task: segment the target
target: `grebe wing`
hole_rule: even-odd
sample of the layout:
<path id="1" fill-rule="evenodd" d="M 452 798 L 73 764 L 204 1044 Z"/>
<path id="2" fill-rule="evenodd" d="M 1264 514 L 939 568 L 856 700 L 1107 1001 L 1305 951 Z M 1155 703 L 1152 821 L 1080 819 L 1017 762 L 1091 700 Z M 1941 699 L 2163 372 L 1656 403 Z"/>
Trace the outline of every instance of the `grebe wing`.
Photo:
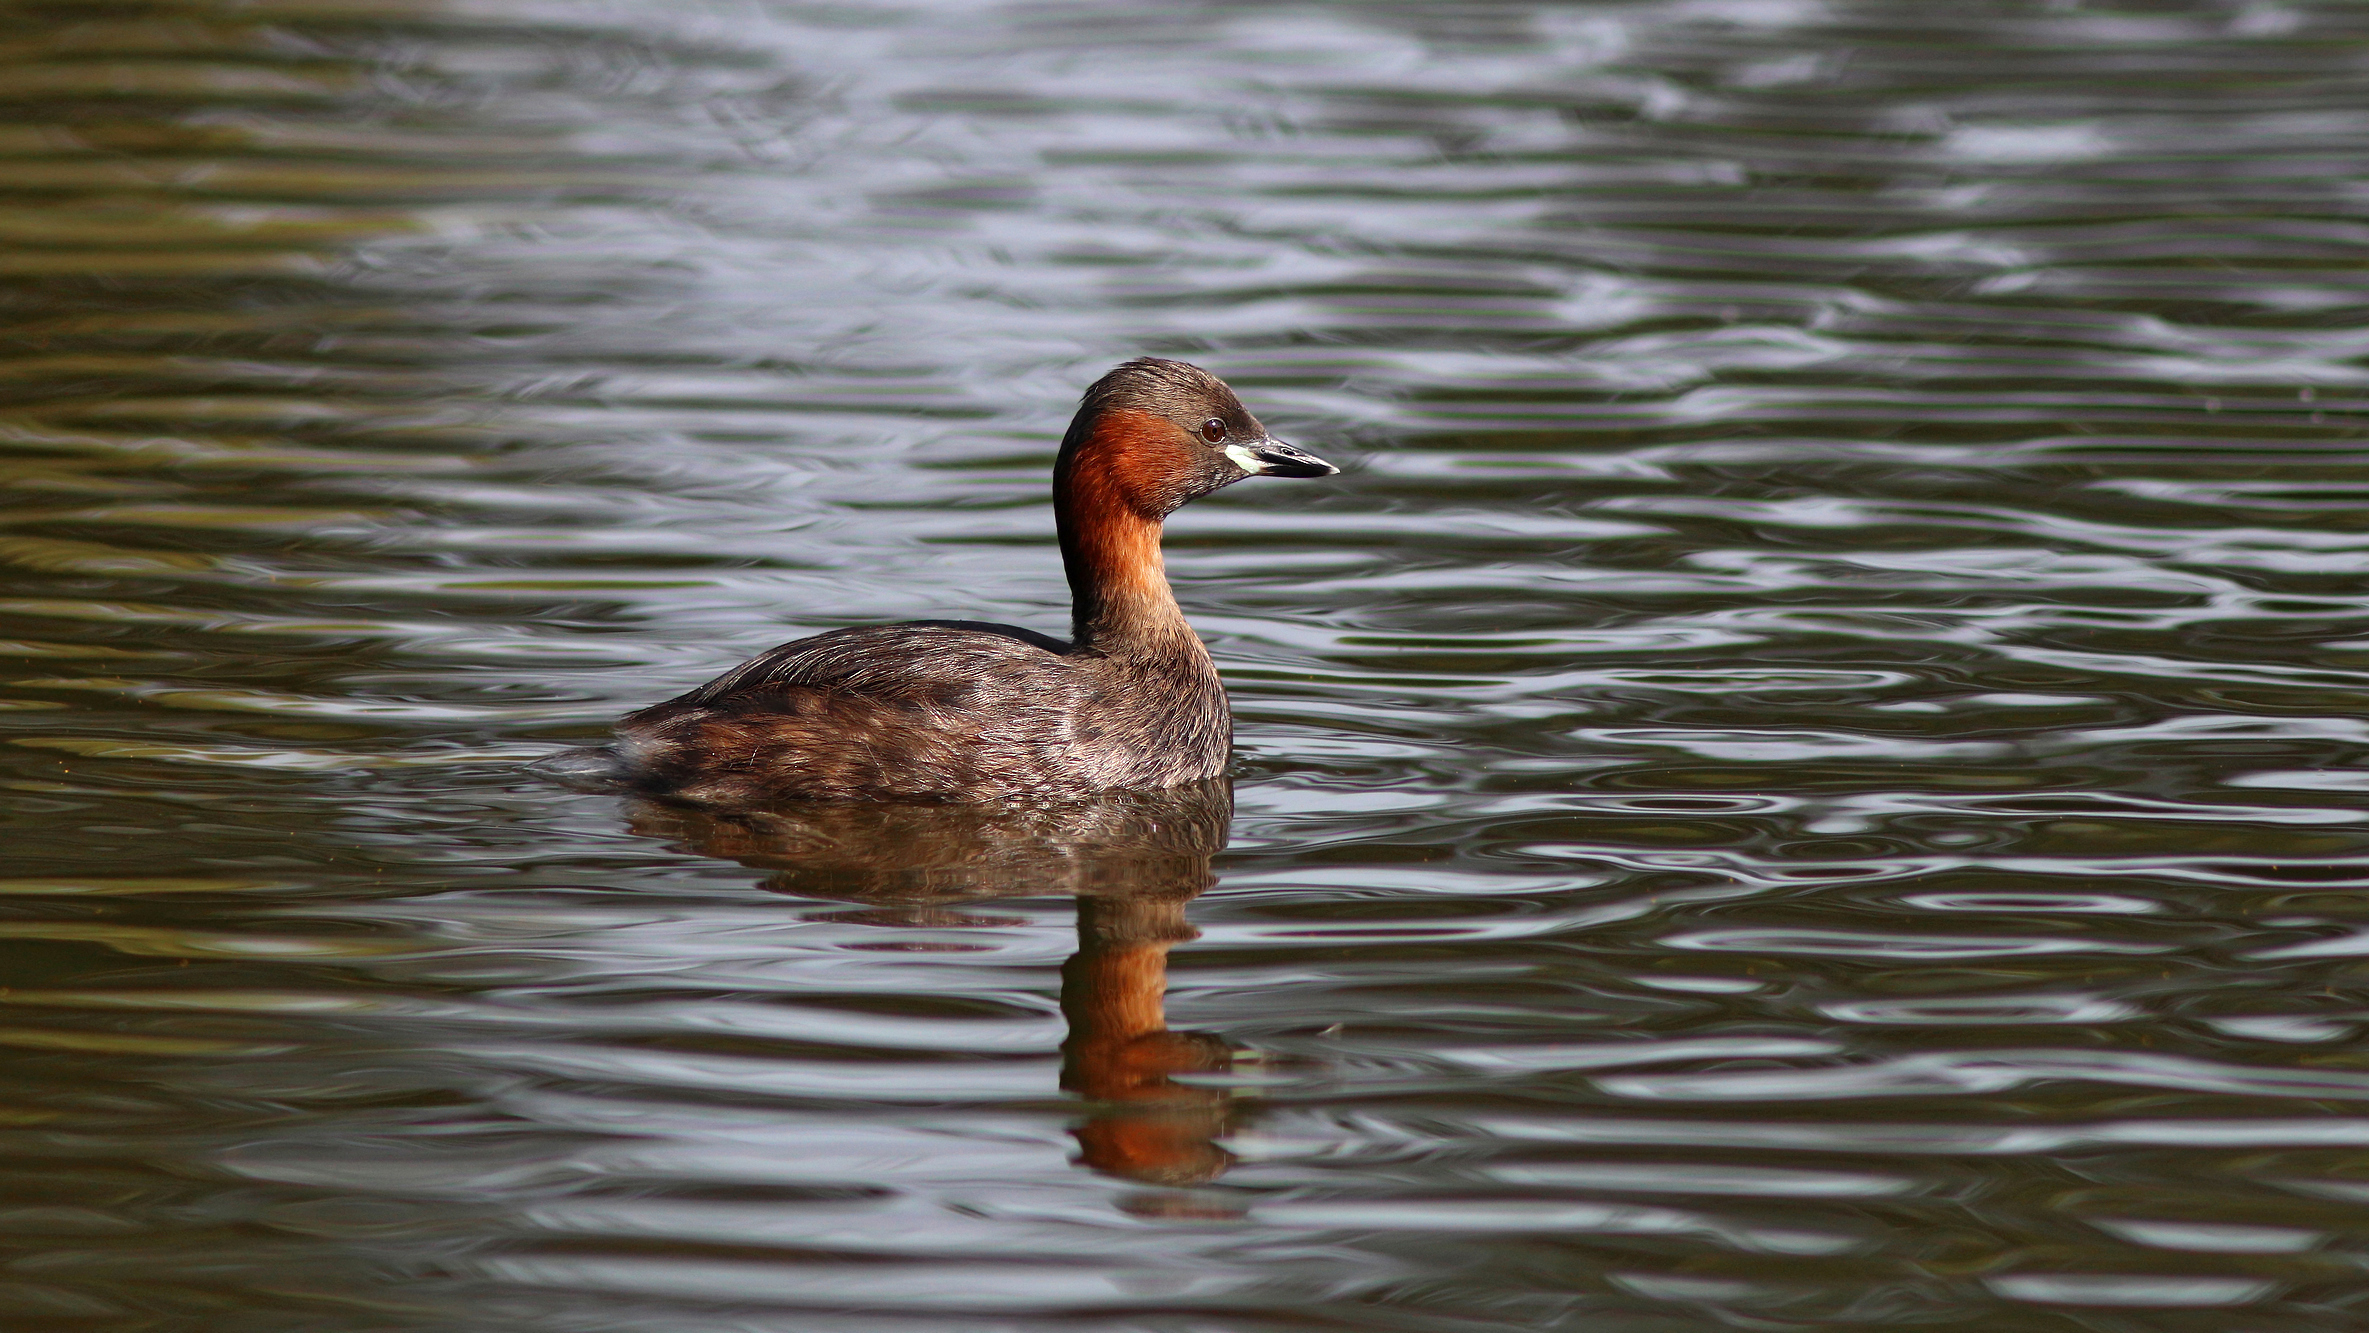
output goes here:
<path id="1" fill-rule="evenodd" d="M 697 688 L 643 713 L 714 705 L 735 696 L 799 688 L 917 703 L 939 702 L 951 688 L 965 691 L 984 681 L 1007 679 L 1017 671 L 1042 671 L 1071 651 L 1069 643 L 1019 627 L 972 621 L 919 621 L 836 630 L 778 646 Z"/>
<path id="2" fill-rule="evenodd" d="M 1096 678 L 1056 640 L 1000 626 L 924 622 L 835 631 L 778 647 L 684 695 L 632 714 L 618 722 L 611 760 L 598 776 L 616 786 L 703 804 L 747 807 L 799 801 L 857 799 L 965 800 L 1072 791 L 1097 778 L 1100 768 L 1080 777 L 1073 749 L 1080 741 L 1080 701 L 1093 693 Z"/>

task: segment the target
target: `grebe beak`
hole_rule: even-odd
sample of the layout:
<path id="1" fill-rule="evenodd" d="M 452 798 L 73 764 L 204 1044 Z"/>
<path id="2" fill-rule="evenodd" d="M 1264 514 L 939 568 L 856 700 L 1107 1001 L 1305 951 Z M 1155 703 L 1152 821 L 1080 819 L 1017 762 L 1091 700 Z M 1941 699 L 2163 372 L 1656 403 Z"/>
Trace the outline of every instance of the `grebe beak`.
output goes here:
<path id="1" fill-rule="evenodd" d="M 1339 469 L 1323 460 L 1293 446 L 1269 438 L 1246 444 L 1232 444 L 1225 448 L 1224 453 L 1248 474 L 1295 478 L 1310 478 L 1336 475 Z"/>

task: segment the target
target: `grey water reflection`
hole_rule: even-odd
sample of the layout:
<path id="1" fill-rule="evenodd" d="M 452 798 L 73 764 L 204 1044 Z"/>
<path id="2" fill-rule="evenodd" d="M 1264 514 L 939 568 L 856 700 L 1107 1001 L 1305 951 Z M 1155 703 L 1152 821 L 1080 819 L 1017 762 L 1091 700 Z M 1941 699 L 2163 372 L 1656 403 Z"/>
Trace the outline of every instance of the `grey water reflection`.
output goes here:
<path id="1" fill-rule="evenodd" d="M 1222 1174 L 1232 1157 L 1214 1142 L 1238 1122 L 1223 1090 L 1179 1084 L 1177 1074 L 1223 1074 L 1236 1054 L 1216 1035 L 1170 1031 L 1164 1012 L 1169 950 L 1195 937 L 1184 907 L 1213 883 L 1210 860 L 1224 846 L 1233 808 L 1230 782 L 1220 781 L 1048 806 L 814 805 L 762 811 L 719 811 L 637 801 L 630 827 L 638 834 L 770 872 L 764 886 L 776 892 L 861 903 L 874 910 L 815 918 L 926 930 L 1016 923 L 961 912 L 956 905 L 982 900 L 1053 895 L 1076 897 L 1077 950 L 1061 969 L 1060 1008 L 1066 1027 L 1060 1085 L 1088 1100 L 1094 1109 L 1075 1131 L 1084 1164 L 1120 1178 L 1167 1185 L 1200 1184 Z M 1194 1204 L 1152 1201 L 1139 1205 L 1171 1211 Z"/>
<path id="2" fill-rule="evenodd" d="M 1327 0 L 1302 4 L 804 0 L 65 0 L 0 9 L 0 1327 L 114 1333 L 1082 1330 L 1698 1330 L 1900 1324 L 2001 1333 L 2315 1333 L 2357 1325 L 2369 1239 L 2369 763 L 2369 466 L 2363 459 L 2368 8 L 2338 0 Z M 1100 369 L 1144 351 L 1207 363 L 1280 430 L 1350 467 L 1322 490 L 1237 487 L 1179 516 L 1169 567 L 1235 696 L 1241 732 L 1233 811 L 1093 828 L 908 826 L 636 810 L 522 777 L 519 765 L 797 634 L 857 621 L 948 616 L 1059 628 L 1066 613 L 1044 482 L 1069 404 Z"/>

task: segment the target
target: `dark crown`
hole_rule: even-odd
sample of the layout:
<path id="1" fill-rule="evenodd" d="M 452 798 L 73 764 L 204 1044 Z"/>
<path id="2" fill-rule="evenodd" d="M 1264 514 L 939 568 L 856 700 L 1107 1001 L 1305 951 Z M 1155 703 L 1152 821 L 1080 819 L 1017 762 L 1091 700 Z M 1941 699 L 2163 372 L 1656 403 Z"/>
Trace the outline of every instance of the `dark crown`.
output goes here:
<path id="1" fill-rule="evenodd" d="M 1251 419 L 1231 389 L 1218 377 L 1190 363 L 1144 356 L 1118 366 L 1088 387 L 1081 403 L 1081 414 L 1092 416 L 1114 410 L 1132 409 L 1153 413 L 1190 428 L 1201 420 L 1213 416 L 1246 423 Z"/>

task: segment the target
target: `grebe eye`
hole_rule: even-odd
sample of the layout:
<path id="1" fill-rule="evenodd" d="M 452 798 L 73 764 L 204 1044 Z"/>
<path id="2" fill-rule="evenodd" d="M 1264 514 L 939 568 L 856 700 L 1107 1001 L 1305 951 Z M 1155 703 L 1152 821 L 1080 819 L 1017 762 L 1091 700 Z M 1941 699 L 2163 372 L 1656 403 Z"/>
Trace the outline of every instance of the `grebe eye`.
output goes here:
<path id="1" fill-rule="evenodd" d="M 1213 418 L 1203 422 L 1199 432 L 1208 443 L 1215 444 L 1221 442 L 1227 434 L 1227 424 L 1221 419 Z"/>

